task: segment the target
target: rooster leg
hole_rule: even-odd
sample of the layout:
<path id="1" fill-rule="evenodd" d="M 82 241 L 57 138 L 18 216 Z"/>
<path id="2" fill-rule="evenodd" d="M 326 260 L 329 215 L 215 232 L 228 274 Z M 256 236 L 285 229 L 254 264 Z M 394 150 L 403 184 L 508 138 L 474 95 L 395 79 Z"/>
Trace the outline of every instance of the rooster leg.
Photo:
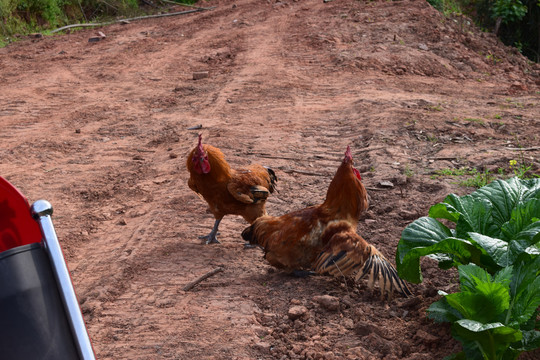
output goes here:
<path id="1" fill-rule="evenodd" d="M 212 231 L 207 235 L 198 237 L 201 239 L 206 239 L 205 244 L 210 244 L 214 243 L 218 244 L 220 243 L 217 238 L 218 228 L 219 225 L 221 221 L 221 219 L 216 219 Z"/>

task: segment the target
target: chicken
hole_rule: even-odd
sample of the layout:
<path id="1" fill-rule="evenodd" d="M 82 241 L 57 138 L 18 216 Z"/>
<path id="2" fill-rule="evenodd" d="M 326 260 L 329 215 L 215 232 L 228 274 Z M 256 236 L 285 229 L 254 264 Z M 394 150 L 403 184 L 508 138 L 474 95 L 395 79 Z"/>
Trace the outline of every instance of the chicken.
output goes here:
<path id="1" fill-rule="evenodd" d="M 226 161 L 223 153 L 217 148 L 210 145 L 202 145 L 202 135 L 199 135 L 198 145 L 191 151 L 187 159 L 187 168 L 190 174 L 188 186 L 208 203 L 209 209 L 216 219 L 212 230 L 208 235 L 199 237 L 206 240 L 206 244 L 219 243 L 217 236 L 219 224 L 225 215 L 241 215 L 249 224 L 259 217 L 267 214 L 265 208 L 266 199 L 276 189 L 277 177 L 272 169 L 255 164 L 249 166 L 245 168 L 236 170 L 232 169 Z"/>
<path id="2" fill-rule="evenodd" d="M 336 276 L 355 275 L 355 281 L 369 273 L 368 285 L 370 289 L 377 280 L 381 288 L 381 297 L 392 295 L 394 289 L 406 296 L 411 294 L 406 284 L 398 277 L 396 269 L 380 252 L 355 232 L 361 213 L 368 208 L 368 197 L 359 172 L 354 167 L 350 149 L 348 146 L 344 159 L 329 186 L 325 200 L 322 204 L 291 212 L 278 217 L 262 216 L 243 231 L 242 237 L 251 244 L 261 246 L 265 253 L 265 257 L 270 264 L 287 272 L 304 271 L 313 271 L 320 274 L 330 274 Z"/>

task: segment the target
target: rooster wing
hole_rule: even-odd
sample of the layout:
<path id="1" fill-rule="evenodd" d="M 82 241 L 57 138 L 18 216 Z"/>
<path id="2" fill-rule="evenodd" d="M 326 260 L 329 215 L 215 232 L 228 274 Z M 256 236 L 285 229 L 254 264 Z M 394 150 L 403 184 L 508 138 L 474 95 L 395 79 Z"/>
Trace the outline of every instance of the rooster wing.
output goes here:
<path id="1" fill-rule="evenodd" d="M 356 282 L 368 274 L 368 287 L 373 288 L 374 283 L 378 282 L 382 299 L 387 293 L 390 297 L 395 289 L 404 296 L 410 296 L 411 293 L 404 281 L 400 279 L 395 268 L 374 246 L 369 244 L 361 236 L 357 234 L 354 228 L 348 223 L 342 221 L 333 224 L 327 228 L 322 238 L 330 238 L 321 252 L 313 266 L 314 271 L 321 274 L 329 274 L 337 277 L 350 275 L 354 277 Z"/>
<path id="2" fill-rule="evenodd" d="M 248 204 L 255 203 L 266 200 L 270 194 L 275 190 L 275 182 L 277 181 L 274 172 L 270 169 L 256 164 L 244 169 L 235 170 L 227 185 L 227 189 L 234 198 L 240 202 Z"/>

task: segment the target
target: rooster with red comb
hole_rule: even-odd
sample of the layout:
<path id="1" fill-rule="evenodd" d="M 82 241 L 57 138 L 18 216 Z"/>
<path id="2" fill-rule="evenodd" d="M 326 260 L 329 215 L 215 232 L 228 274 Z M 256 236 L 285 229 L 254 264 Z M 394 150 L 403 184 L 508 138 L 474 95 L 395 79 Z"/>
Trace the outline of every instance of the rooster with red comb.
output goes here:
<path id="1" fill-rule="evenodd" d="M 329 186 L 325 200 L 322 204 L 295 211 L 278 217 L 262 216 L 243 231 L 242 237 L 251 244 L 260 246 L 264 250 L 265 257 L 270 264 L 291 273 L 308 272 L 338 276 L 353 275 L 356 281 L 368 274 L 368 286 L 372 287 L 376 282 L 380 285 L 381 297 L 392 295 L 394 290 L 406 296 L 411 294 L 405 282 L 399 278 L 393 265 L 373 246 L 355 232 L 360 216 L 368 207 L 368 197 L 359 172 L 353 165 L 351 150 L 348 146 L 344 158 Z"/>
<path id="2" fill-rule="evenodd" d="M 209 210 L 214 216 L 215 220 L 213 228 L 208 235 L 202 237 L 206 244 L 219 243 L 217 236 L 219 224 L 225 215 L 237 215 L 241 216 L 250 223 L 261 216 L 266 215 L 265 203 L 268 197 L 276 188 L 277 179 L 273 170 L 257 164 L 253 164 L 245 168 L 237 169 L 232 169 L 225 159 L 224 154 L 216 147 L 202 143 L 202 135 L 199 135 L 197 146 L 190 152 L 186 164 L 190 175 L 188 186 L 207 202 Z"/>

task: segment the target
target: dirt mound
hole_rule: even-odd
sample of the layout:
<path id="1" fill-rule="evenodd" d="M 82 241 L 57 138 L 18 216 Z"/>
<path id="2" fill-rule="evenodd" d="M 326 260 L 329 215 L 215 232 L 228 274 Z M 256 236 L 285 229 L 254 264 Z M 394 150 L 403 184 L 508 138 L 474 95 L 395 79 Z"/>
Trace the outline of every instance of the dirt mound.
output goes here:
<path id="1" fill-rule="evenodd" d="M 358 225 L 359 232 L 391 260 L 403 228 L 450 192 L 463 194 L 472 190 L 457 185 L 459 178 L 438 176 L 436 170 L 466 167 L 509 176 L 508 160 L 515 159 L 539 173 L 538 135 L 540 131 L 539 68 L 489 34 L 480 32 L 464 18 L 446 19 L 423 1 L 380 2 L 303 0 L 295 1 L 226 0 L 204 2 L 214 10 L 178 17 L 157 18 L 101 28 L 107 37 L 97 42 L 88 42 L 98 31 L 89 29 L 42 39 L 26 39 L 0 50 L 0 104 L 0 173 L 26 194 L 31 202 L 44 197 L 55 206 L 54 222 L 69 264 L 98 359 L 439 359 L 461 348 L 447 328 L 427 320 L 425 309 L 438 298 L 437 290 L 452 291 L 457 288 L 455 271 L 441 271 L 431 260 L 423 259 L 424 283 L 411 286 L 415 297 L 384 302 L 364 285 L 326 277 L 292 278 L 268 266 L 259 250 L 244 250 L 240 234 L 247 224 L 238 217 L 226 217 L 220 227 L 222 246 L 202 246 L 197 236 L 208 232 L 214 222 L 205 205 L 188 187 L 185 159 L 201 132 L 208 143 L 220 147 L 233 167 L 258 162 L 276 169 L 280 192 L 270 197 L 268 212 L 279 214 L 320 202 L 348 144 L 371 196 L 371 206 Z M 225 269 L 187 292 L 182 289 L 187 283 L 217 267 Z M 208 76 L 194 81 L 193 73 L 206 70 Z M 394 187 L 380 187 L 381 181 L 390 181 Z"/>

